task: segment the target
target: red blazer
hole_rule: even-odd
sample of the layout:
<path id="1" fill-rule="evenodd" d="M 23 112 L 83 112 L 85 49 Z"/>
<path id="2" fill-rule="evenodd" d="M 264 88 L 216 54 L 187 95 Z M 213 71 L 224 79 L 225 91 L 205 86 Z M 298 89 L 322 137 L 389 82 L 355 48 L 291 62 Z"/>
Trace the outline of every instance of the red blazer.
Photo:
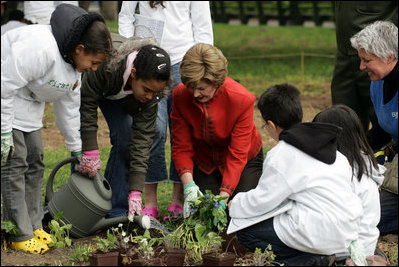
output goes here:
<path id="1" fill-rule="evenodd" d="M 171 114 L 173 143 L 172 150 L 172 157 L 179 176 L 186 172 L 193 172 L 193 160 L 197 164 L 198 168 L 207 174 L 212 173 L 217 167 L 223 175 L 220 191 L 225 191 L 231 195 L 239 182 L 241 174 L 246 164 L 258 154 L 262 147 L 262 140 L 253 120 L 255 96 L 239 83 L 226 76 L 225 83 L 216 91 L 214 96 L 208 103 L 198 103 L 193 99 L 193 95 L 182 83 L 173 90 L 173 105 Z"/>

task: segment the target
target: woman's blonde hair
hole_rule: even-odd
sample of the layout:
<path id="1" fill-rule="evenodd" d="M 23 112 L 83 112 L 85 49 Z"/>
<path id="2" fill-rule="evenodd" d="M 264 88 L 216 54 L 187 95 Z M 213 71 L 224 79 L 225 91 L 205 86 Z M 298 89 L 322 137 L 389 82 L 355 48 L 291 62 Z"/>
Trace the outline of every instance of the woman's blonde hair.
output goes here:
<path id="1" fill-rule="evenodd" d="M 224 82 L 227 75 L 227 60 L 219 49 L 211 45 L 203 43 L 198 43 L 189 49 L 184 56 L 180 66 L 180 73 L 182 82 L 186 87 L 191 88 L 196 87 L 197 83 L 202 79 L 204 79 L 208 82 L 212 84 L 217 85 L 217 87 L 221 86 Z"/>

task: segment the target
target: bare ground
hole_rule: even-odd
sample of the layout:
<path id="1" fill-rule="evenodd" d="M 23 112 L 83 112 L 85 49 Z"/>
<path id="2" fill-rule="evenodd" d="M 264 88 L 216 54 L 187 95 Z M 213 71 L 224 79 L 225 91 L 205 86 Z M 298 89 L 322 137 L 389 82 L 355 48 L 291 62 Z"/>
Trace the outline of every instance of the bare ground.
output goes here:
<path id="1" fill-rule="evenodd" d="M 26 252 L 9 249 L 5 250 L 1 249 L 1 266 L 21 266 L 72 265 L 71 260 L 67 257 L 72 255 L 72 248 L 56 249 L 52 249 L 42 255 L 34 255 Z M 47 104 L 45 116 L 44 120 L 45 126 L 42 131 L 44 148 L 56 148 L 63 145 L 64 140 L 59 132 L 51 115 L 52 111 L 51 105 Z M 304 112 L 304 121 L 310 121 L 318 112 L 331 105 L 330 94 L 326 92 L 316 96 L 302 96 L 302 104 Z M 398 248 L 398 235 L 388 235 L 380 237 L 377 247 L 381 250 L 385 252 L 387 256 L 391 259 L 390 266 L 398 266 L 397 258 Z M 109 146 L 110 144 L 108 135 L 109 133 L 107 125 L 101 113 L 100 115 L 99 122 L 98 142 L 100 146 Z M 259 112 L 255 109 L 254 119 L 257 127 L 260 131 L 264 142 L 264 146 L 272 146 L 276 143 L 267 135 L 266 131 L 261 130 L 263 123 Z M 73 244 L 78 245 L 82 244 L 93 243 L 92 237 L 80 239 L 73 239 Z M 87 262 L 74 263 L 74 265 L 89 265 L 88 261 Z"/>

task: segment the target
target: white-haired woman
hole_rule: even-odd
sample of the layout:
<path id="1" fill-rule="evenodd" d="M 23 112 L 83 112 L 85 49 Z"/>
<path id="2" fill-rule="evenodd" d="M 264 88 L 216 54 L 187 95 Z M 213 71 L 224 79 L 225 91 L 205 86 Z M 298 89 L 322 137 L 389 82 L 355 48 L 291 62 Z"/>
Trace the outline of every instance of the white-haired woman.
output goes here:
<path id="1" fill-rule="evenodd" d="M 360 69 L 367 72 L 371 81 L 370 90 L 370 94 L 378 120 L 378 125 L 373 125 L 373 127 L 369 132 L 369 137 L 371 144 L 381 143 L 378 133 L 378 128 L 381 128 L 391 136 L 393 145 L 391 150 L 395 155 L 392 161 L 385 163 L 387 169 L 380 194 L 381 210 L 381 219 L 378 227 L 381 235 L 398 233 L 398 158 L 397 153 L 398 131 L 398 68 L 397 64 L 398 60 L 398 27 L 391 22 L 387 21 L 376 21 L 354 35 L 350 40 L 352 46 L 356 49 L 361 60 Z"/>

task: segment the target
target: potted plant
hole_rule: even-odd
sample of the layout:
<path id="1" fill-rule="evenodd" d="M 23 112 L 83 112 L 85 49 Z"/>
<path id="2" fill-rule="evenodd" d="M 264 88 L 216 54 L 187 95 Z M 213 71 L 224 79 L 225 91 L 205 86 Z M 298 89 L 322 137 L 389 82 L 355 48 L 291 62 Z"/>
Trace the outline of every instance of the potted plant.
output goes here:
<path id="1" fill-rule="evenodd" d="M 177 227 L 171 234 L 167 235 L 164 235 L 163 239 L 163 243 L 166 251 L 166 265 L 169 266 L 183 266 L 185 259 L 186 251 L 183 240 L 184 232 L 183 233 L 184 228 L 182 227 Z"/>
<path id="2" fill-rule="evenodd" d="M 191 202 L 192 215 L 184 220 L 176 230 L 180 229 L 182 233 L 181 238 L 184 247 L 187 251 L 186 262 L 191 265 L 199 265 L 203 260 L 202 255 L 210 251 L 211 247 L 214 246 L 220 247 L 223 240 L 219 234 L 227 226 L 227 216 L 225 210 L 220 208 L 220 202 L 226 197 L 217 196 L 213 195 L 210 190 L 206 190 L 206 194 L 198 197 L 190 202 Z"/>
<path id="3" fill-rule="evenodd" d="M 132 241 L 137 244 L 138 244 L 137 250 L 138 258 L 136 259 L 131 260 L 128 264 L 128 265 L 135 266 L 157 266 L 162 265 L 162 262 L 160 258 L 152 258 L 155 254 L 153 245 L 154 246 L 155 244 L 162 245 L 164 239 L 160 238 L 155 238 L 151 237 L 150 233 L 147 228 L 142 236 L 140 235 L 132 237 Z"/>
<path id="4" fill-rule="evenodd" d="M 274 261 L 275 257 L 275 255 L 271 249 L 271 245 L 269 244 L 265 249 L 263 252 L 260 248 L 256 248 L 254 252 L 245 259 L 244 260 L 243 264 L 247 266 L 282 266 L 284 265 Z"/>
<path id="5" fill-rule="evenodd" d="M 223 238 L 214 232 L 211 232 L 207 234 L 206 238 L 209 245 L 209 250 L 202 254 L 202 261 L 204 266 L 231 266 L 234 264 L 235 260 L 235 253 L 225 251 L 223 253 L 221 250 L 223 240 L 224 242 Z"/>
<path id="6" fill-rule="evenodd" d="M 102 238 L 97 235 L 94 239 L 96 242 L 97 249 L 89 255 L 90 263 L 93 266 L 118 266 L 119 252 L 115 250 L 118 248 L 117 239 L 113 233 L 112 234 L 108 228 L 107 233 L 107 238 Z"/>
<path id="7" fill-rule="evenodd" d="M 90 244 L 85 244 L 81 245 L 78 245 L 73 248 L 73 251 L 71 256 L 68 256 L 68 260 L 69 258 L 73 263 L 77 263 L 77 264 L 90 261 L 89 260 L 89 256 L 94 250 L 93 246 Z"/>
<path id="8" fill-rule="evenodd" d="M 218 195 L 213 195 L 210 190 L 205 190 L 205 194 L 194 199 L 190 201 L 192 205 L 191 208 L 193 212 L 191 216 L 192 218 L 197 219 L 206 227 L 205 236 L 208 232 L 213 231 L 219 233 L 221 233 L 227 225 L 227 215 L 224 209 L 219 208 L 221 206 L 220 202 L 226 200 L 227 196 L 223 197 Z"/>

